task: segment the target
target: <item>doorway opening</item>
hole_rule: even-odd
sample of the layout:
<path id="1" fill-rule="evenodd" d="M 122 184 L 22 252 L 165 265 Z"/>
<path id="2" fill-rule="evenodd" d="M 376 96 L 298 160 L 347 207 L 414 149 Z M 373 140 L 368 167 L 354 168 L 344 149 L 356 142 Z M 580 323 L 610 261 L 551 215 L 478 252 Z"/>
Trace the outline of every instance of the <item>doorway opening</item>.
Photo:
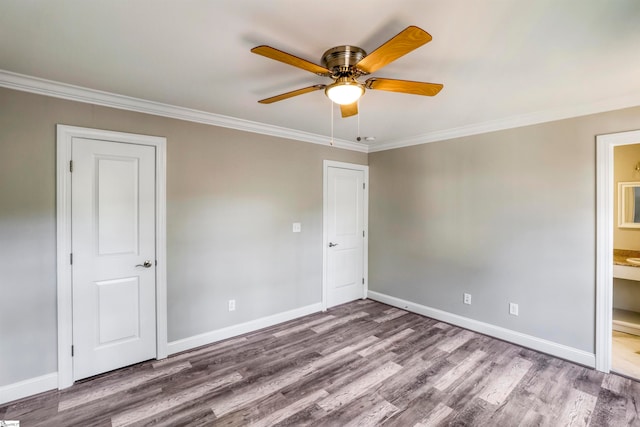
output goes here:
<path id="1" fill-rule="evenodd" d="M 640 349 L 640 262 L 634 263 L 635 254 L 640 259 L 640 130 L 597 136 L 597 217 L 596 250 L 596 369 L 605 372 L 613 371 L 640 379 Z M 635 216 L 635 187 L 638 187 L 638 217 Z"/>
<path id="2" fill-rule="evenodd" d="M 612 353 L 611 370 L 620 374 L 640 379 L 640 143 L 614 146 L 614 224 L 613 231 L 614 263 L 613 270 Z"/>

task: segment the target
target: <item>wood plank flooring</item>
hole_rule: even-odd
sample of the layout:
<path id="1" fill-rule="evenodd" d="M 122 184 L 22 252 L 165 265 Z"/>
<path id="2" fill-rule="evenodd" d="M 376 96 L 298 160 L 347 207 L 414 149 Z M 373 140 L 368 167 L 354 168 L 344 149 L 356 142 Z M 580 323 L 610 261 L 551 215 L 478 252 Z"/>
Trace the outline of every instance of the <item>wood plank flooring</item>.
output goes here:
<path id="1" fill-rule="evenodd" d="M 612 335 L 612 370 L 618 373 L 640 380 L 640 336 L 625 333 L 613 330 Z"/>
<path id="2" fill-rule="evenodd" d="M 161 361 L 150 361 L 82 381 L 63 391 L 53 391 L 0 406 L 0 420 L 21 420 L 21 426 L 247 426 L 446 426 L 640 426 L 640 383 L 617 375 L 605 374 L 530 350 L 369 300 L 363 300 L 171 357 Z"/>

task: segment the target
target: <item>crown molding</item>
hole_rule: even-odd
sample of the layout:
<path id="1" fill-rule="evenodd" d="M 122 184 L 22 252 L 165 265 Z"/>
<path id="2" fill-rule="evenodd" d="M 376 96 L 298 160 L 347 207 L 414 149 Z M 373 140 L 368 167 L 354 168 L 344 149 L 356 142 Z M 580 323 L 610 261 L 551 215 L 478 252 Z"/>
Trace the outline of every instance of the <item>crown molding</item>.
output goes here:
<path id="1" fill-rule="evenodd" d="M 369 153 L 434 142 L 497 131 L 549 122 L 632 107 L 640 106 L 640 93 L 634 93 L 629 95 L 601 100 L 591 103 L 515 116 L 469 125 L 426 133 L 412 137 L 389 141 L 369 147 Z"/>
<path id="2" fill-rule="evenodd" d="M 58 98 L 136 112 L 216 126 L 322 145 L 329 145 L 330 137 L 242 119 L 136 98 L 82 87 L 11 72 L 4 70 L 0 70 L 0 87 L 33 93 Z M 361 152 L 368 152 L 368 147 L 362 144 L 340 139 L 334 139 L 334 147 Z"/>
<path id="3" fill-rule="evenodd" d="M 327 146 L 330 138 L 326 136 L 232 117 L 130 97 L 53 81 L 7 71 L 0 69 L 0 87 L 80 102 L 205 124 Z M 640 106 L 640 92 L 623 96 L 570 107 L 537 112 L 421 134 L 412 137 L 393 140 L 373 145 L 368 145 L 340 139 L 334 139 L 334 147 L 360 152 L 370 153 L 440 141 L 560 120 L 632 107 Z"/>

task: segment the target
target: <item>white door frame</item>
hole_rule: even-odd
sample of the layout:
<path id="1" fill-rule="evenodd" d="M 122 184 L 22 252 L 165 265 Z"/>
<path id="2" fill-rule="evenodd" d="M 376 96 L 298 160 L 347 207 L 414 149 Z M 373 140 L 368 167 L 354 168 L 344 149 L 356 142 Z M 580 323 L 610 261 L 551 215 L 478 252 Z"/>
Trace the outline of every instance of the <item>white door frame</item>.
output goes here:
<path id="1" fill-rule="evenodd" d="M 57 155 L 56 166 L 57 184 L 56 191 L 57 213 L 57 307 L 58 353 L 58 390 L 73 385 L 73 360 L 71 354 L 71 348 L 73 340 L 72 325 L 72 269 L 70 264 L 71 242 L 71 183 L 69 167 L 71 159 L 72 138 L 94 139 L 151 146 L 156 147 L 156 257 L 157 261 L 156 274 L 156 355 L 158 359 L 167 358 L 167 302 L 166 279 L 166 138 L 62 125 L 57 124 Z"/>
<path id="2" fill-rule="evenodd" d="M 368 242 L 369 232 L 368 228 L 369 180 L 369 166 L 328 160 L 324 160 L 323 163 L 323 265 L 322 288 L 322 311 L 327 311 L 327 270 L 328 266 L 327 262 L 328 258 L 328 168 L 333 167 L 360 171 L 364 171 L 364 182 L 365 186 L 364 193 L 363 211 L 364 216 L 363 225 L 365 233 L 363 244 L 363 273 L 365 282 L 363 288 L 363 299 L 367 297 L 368 289 Z"/>
<path id="3" fill-rule="evenodd" d="M 611 368 L 612 327 L 613 283 L 613 234 L 614 220 L 613 216 L 614 204 L 614 147 L 640 143 L 640 131 L 631 131 L 596 136 L 597 146 L 596 159 L 597 163 L 596 176 L 597 181 L 596 188 L 597 197 L 596 218 L 596 346 L 595 350 L 596 362 L 595 366 L 598 371 L 608 373 Z"/>

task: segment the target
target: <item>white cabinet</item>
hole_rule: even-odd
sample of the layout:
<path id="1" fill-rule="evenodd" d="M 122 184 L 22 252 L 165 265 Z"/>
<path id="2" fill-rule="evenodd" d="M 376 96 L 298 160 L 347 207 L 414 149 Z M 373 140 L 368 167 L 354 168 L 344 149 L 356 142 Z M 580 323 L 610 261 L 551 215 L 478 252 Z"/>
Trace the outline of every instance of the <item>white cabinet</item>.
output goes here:
<path id="1" fill-rule="evenodd" d="M 640 281 L 640 267 L 629 266 L 613 264 L 613 277 L 618 278 L 630 280 Z M 639 288 L 640 293 L 640 282 L 638 284 Z"/>
<path id="2" fill-rule="evenodd" d="M 640 312 L 636 311 L 637 300 L 637 296 L 636 292 L 640 293 L 640 267 L 620 265 L 614 264 L 613 269 L 613 278 L 630 280 L 635 282 L 620 282 L 617 287 L 614 279 L 613 330 L 640 336 Z M 617 304 L 615 303 L 616 295 L 616 286 L 621 294 L 617 295 L 619 300 Z M 627 309 L 632 308 L 632 310 Z"/>

